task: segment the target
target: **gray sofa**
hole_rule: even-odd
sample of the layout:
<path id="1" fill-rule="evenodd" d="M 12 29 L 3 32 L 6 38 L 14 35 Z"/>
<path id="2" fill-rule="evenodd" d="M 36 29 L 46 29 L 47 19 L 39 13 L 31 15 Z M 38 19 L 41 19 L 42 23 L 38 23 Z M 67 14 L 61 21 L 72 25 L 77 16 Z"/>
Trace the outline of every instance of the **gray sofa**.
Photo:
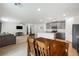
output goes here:
<path id="1" fill-rule="evenodd" d="M 16 44 L 16 36 L 15 36 L 12 34 L 0 34 L 0 47 L 7 46 L 7 45 Z"/>

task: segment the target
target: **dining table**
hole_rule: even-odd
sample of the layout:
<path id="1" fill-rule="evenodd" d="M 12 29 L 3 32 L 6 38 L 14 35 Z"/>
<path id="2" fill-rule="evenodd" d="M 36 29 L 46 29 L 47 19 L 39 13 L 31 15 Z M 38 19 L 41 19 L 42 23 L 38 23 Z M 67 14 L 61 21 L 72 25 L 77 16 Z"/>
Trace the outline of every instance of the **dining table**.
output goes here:
<path id="1" fill-rule="evenodd" d="M 37 41 L 39 41 L 45 44 L 47 44 L 45 45 L 49 48 L 49 52 L 50 56 L 56 56 L 67 55 L 69 53 L 67 52 L 66 51 L 66 46 L 67 42 L 57 41 L 59 40 L 53 39 L 54 40 L 50 39 L 41 37 L 37 38 L 34 39 Z"/>

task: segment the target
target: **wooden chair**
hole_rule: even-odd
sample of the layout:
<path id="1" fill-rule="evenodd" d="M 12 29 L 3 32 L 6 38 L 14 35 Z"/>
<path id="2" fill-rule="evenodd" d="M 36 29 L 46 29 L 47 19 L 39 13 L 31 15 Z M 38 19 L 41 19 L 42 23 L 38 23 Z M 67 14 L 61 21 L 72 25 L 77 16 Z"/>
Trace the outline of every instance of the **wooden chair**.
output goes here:
<path id="1" fill-rule="evenodd" d="M 26 43 L 27 47 L 26 45 L 27 49 L 27 55 L 29 56 L 30 55 L 29 52 L 29 38 L 27 36 L 27 45 Z"/>
<path id="2" fill-rule="evenodd" d="M 35 38 L 35 34 L 30 34 L 28 35 L 32 38 Z"/>
<path id="3" fill-rule="evenodd" d="M 48 56 L 49 54 L 49 46 L 46 46 L 48 45 L 43 42 L 41 42 L 37 40 L 36 42 L 37 44 L 37 50 L 38 56 Z"/>
<path id="4" fill-rule="evenodd" d="M 66 45 L 65 48 L 65 56 L 68 56 L 68 53 L 69 43 L 64 44 Z"/>
<path id="5" fill-rule="evenodd" d="M 30 37 L 28 37 L 27 40 L 27 45 L 28 47 L 27 48 L 28 56 L 35 56 L 36 55 L 35 52 L 34 43 L 34 39 Z"/>
<path id="6" fill-rule="evenodd" d="M 39 39 L 35 39 L 32 37 L 28 37 L 27 41 L 28 45 L 27 43 L 28 49 L 28 55 L 33 56 L 68 56 L 68 53 L 69 43 L 64 42 L 55 40 L 47 40 Z"/>
<path id="7" fill-rule="evenodd" d="M 36 56 L 39 56 L 38 44 L 36 41 L 36 39 L 34 44 L 35 46 L 35 50 Z"/>

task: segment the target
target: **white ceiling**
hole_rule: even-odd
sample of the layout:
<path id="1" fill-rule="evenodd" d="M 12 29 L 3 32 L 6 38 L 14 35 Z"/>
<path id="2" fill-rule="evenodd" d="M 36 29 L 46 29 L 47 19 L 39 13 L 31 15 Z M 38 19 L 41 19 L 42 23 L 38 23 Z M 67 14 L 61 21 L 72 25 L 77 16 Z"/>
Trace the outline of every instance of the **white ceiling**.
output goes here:
<path id="1" fill-rule="evenodd" d="M 74 16 L 72 17 L 79 16 L 79 4 L 77 3 L 22 3 L 22 5 L 20 6 L 16 6 L 12 3 L 8 3 L 2 4 L 1 2 L 0 7 L 0 17 L 7 18 L 18 21 L 18 22 L 29 23 L 34 23 L 32 24 L 36 23 L 34 24 L 39 23 L 44 23 L 42 22 L 47 21 L 51 19 L 52 20 L 56 19 L 59 20 L 63 20 L 64 18 L 64 14 L 67 16 L 65 17 Z M 37 11 L 38 8 L 40 8 L 40 11 Z"/>

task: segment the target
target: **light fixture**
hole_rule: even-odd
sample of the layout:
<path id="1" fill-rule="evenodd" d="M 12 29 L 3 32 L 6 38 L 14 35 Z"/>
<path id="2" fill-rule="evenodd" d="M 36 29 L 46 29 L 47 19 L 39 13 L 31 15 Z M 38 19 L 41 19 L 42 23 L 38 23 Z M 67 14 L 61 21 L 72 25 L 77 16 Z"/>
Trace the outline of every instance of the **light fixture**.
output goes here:
<path id="1" fill-rule="evenodd" d="M 18 23 L 21 25 L 26 25 L 22 22 Z"/>
<path id="2" fill-rule="evenodd" d="M 22 3 L 14 3 L 14 5 L 19 7 L 23 7 Z"/>
<path id="3" fill-rule="evenodd" d="M 2 17 L 1 20 L 1 21 L 6 22 L 16 22 L 16 20 L 10 18 L 6 18 Z"/>
<path id="4" fill-rule="evenodd" d="M 1 21 L 8 22 L 9 20 L 5 18 L 1 18 Z"/>
<path id="5" fill-rule="evenodd" d="M 54 18 L 49 18 L 49 20 L 53 19 Z"/>
<path id="6" fill-rule="evenodd" d="M 40 8 L 38 8 L 37 11 L 40 11 Z"/>
<path id="7" fill-rule="evenodd" d="M 66 14 L 63 14 L 63 16 L 66 16 Z"/>
<path id="8" fill-rule="evenodd" d="M 16 5 L 21 5 L 21 3 L 14 3 L 14 5 L 15 5 L 18 6 Z"/>

